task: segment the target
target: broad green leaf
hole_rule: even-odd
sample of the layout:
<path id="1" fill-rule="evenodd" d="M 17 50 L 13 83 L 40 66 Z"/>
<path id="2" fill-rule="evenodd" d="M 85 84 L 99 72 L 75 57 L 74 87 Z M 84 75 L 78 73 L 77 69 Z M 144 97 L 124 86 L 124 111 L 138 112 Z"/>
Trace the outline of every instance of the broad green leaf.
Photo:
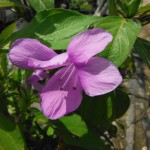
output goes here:
<path id="1" fill-rule="evenodd" d="M 114 92 L 114 96 L 112 100 L 113 100 L 114 108 L 113 107 L 113 111 L 112 115 L 113 114 L 115 119 L 119 118 L 124 115 L 127 110 L 128 110 L 130 103 L 130 99 L 128 95 L 129 94 L 127 94 L 119 89 Z"/>
<path id="2" fill-rule="evenodd" d="M 57 120 L 49 120 L 50 126 L 51 126 L 50 129 L 48 129 L 47 134 L 53 134 L 53 130 L 54 128 L 58 135 L 60 135 L 67 144 L 76 146 L 88 149 L 92 149 L 105 150 L 103 141 L 100 139 L 100 135 L 92 129 L 88 127 L 88 125 L 80 118 L 82 117 L 76 114 L 72 114 L 61 118 Z M 34 113 L 36 122 L 44 124 L 48 122 L 47 121 L 48 119 L 43 116 L 42 112 L 39 112 L 41 111 L 35 109 L 33 112 Z M 53 129 L 52 129 L 51 127 L 53 127 Z M 51 133 L 48 133 L 49 132 Z"/>
<path id="3" fill-rule="evenodd" d="M 54 0 L 28 0 L 32 7 L 38 12 L 42 10 L 49 9 L 54 7 Z"/>
<path id="4" fill-rule="evenodd" d="M 100 17 L 91 16 L 87 16 L 74 11 L 61 9 L 54 9 L 50 10 L 45 10 L 41 12 L 38 13 L 28 26 L 21 30 L 22 31 L 17 32 L 10 37 L 10 40 L 13 41 L 17 39 L 18 38 L 26 37 L 27 38 L 35 38 L 39 40 L 45 44 L 53 49 L 57 50 L 60 49 L 66 49 L 67 46 L 71 38 L 75 35 L 87 29 L 90 25 L 100 19 L 98 18 Z"/>
<path id="5" fill-rule="evenodd" d="M 74 145 L 80 147 L 88 149 L 92 149 L 105 150 L 103 141 L 100 139 L 99 134 L 98 134 L 86 125 L 86 123 L 82 120 L 81 116 L 80 116 L 76 114 L 72 114 L 61 118 L 57 120 L 49 120 L 51 126 L 48 128 L 47 133 L 48 135 L 52 135 L 54 131 L 53 129 L 55 129 L 56 133 L 61 136 L 66 143 L 70 145 Z M 41 124 L 45 124 L 46 123 L 48 119 L 44 117 L 42 113 L 35 109 L 36 110 L 32 109 L 34 110 L 35 118 L 36 121 Z"/>
<path id="6" fill-rule="evenodd" d="M 89 129 L 88 133 L 83 136 L 79 138 L 80 137 L 76 137 L 71 135 L 66 132 L 61 132 L 60 130 L 60 133 L 64 139 L 64 140 L 68 145 L 72 145 L 86 149 L 93 150 L 106 150 L 106 148 L 104 144 L 104 140 L 103 142 L 100 138 L 100 135 L 91 129 Z"/>
<path id="7" fill-rule="evenodd" d="M 110 106 L 112 105 L 111 102 L 111 95 L 109 94 L 107 95 L 105 95 L 92 98 L 87 96 L 84 96 L 84 98 L 81 104 L 79 110 L 78 108 L 79 113 L 83 118 L 87 122 L 92 125 L 98 125 L 105 126 L 106 124 L 106 129 L 108 125 L 109 127 L 109 119 L 111 118 L 112 114 L 112 109 L 114 109 Z"/>
<path id="8" fill-rule="evenodd" d="M 98 55 L 108 59 L 112 62 L 117 66 L 120 66 L 124 61 L 127 57 L 130 52 L 139 33 L 141 28 L 140 24 L 137 23 L 130 19 L 125 20 L 124 18 L 115 16 L 117 17 L 109 17 L 101 18 L 99 22 L 97 23 L 95 27 L 102 28 L 107 31 L 111 33 L 113 37 L 113 40 L 105 50 Z"/>
<path id="9" fill-rule="evenodd" d="M 75 114 L 72 115 L 63 117 L 60 119 L 59 119 L 61 123 L 65 126 L 68 131 L 77 136 L 80 137 L 87 133 L 88 131 L 87 127 L 85 123 L 81 118 L 79 115 Z"/>
<path id="10" fill-rule="evenodd" d="M 95 125 L 99 125 L 104 128 L 107 129 L 112 121 L 122 116 L 127 110 L 129 106 L 130 102 L 128 95 L 123 92 L 119 90 L 115 90 L 117 91 L 111 93 L 100 96 L 95 97 L 93 98 L 86 96 L 85 96 L 81 105 L 78 111 L 81 116 L 90 124 Z"/>
<path id="11" fill-rule="evenodd" d="M 137 37 L 136 43 L 135 41 L 134 48 L 135 52 L 137 52 L 141 58 L 142 58 L 145 63 L 147 63 L 147 64 L 150 68 L 150 41 L 144 40 L 146 39 L 138 38 Z"/>
<path id="12" fill-rule="evenodd" d="M 105 150 L 104 148 L 104 144 L 102 140 L 100 138 L 98 134 L 86 125 L 86 123 L 82 120 L 80 116 L 76 114 L 74 114 L 67 116 L 63 117 L 58 120 L 54 121 L 51 121 L 51 124 L 54 124 L 58 133 L 59 134 L 63 137 L 66 143 L 70 145 L 76 145 L 76 146 L 88 149 L 92 149 Z"/>
<path id="13" fill-rule="evenodd" d="M 15 123 L 9 120 L 3 115 L 0 112 L 0 150 L 24 150 L 25 148 L 25 144 L 23 138 L 19 129 L 17 125 L 15 125 Z"/>
<path id="14" fill-rule="evenodd" d="M 16 23 L 13 23 L 7 27 L 1 32 L 0 37 L 0 42 L 1 42 L 7 39 L 13 32 L 16 26 Z"/>

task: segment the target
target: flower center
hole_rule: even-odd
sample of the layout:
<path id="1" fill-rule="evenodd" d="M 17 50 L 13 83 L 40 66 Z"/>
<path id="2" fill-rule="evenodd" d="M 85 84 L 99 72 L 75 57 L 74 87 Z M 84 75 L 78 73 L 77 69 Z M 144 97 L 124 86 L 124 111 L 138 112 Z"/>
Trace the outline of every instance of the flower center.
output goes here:
<path id="1" fill-rule="evenodd" d="M 69 82 L 72 76 L 75 72 L 75 67 L 72 62 L 67 69 L 66 69 L 64 73 L 59 79 L 59 81 L 64 81 L 61 87 L 60 86 L 60 90 L 64 90 L 64 88 L 65 88 L 68 83 L 69 85 Z M 75 81 L 73 86 L 73 90 L 76 90 L 77 79 L 77 75 L 73 76 L 75 77 Z"/>

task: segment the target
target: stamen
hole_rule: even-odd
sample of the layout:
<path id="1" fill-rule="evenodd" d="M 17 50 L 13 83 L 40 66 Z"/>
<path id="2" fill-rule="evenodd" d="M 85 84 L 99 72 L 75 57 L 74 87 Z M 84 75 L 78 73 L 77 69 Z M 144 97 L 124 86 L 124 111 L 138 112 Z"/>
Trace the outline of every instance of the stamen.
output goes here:
<path id="1" fill-rule="evenodd" d="M 74 90 L 78 89 L 76 88 L 77 82 L 77 76 L 76 74 L 75 82 L 73 87 L 73 91 Z"/>
<path id="2" fill-rule="evenodd" d="M 76 90 L 78 88 L 74 87 L 73 86 L 73 90 Z"/>
<path id="3" fill-rule="evenodd" d="M 74 66 L 70 73 L 67 79 L 61 88 L 61 89 L 65 89 L 64 88 L 72 75 L 75 69 L 75 68 Z"/>
<path id="4" fill-rule="evenodd" d="M 61 88 L 60 86 L 60 90 L 63 90 L 62 86 Z"/>
<path id="5" fill-rule="evenodd" d="M 60 79 L 59 77 L 60 82 L 69 70 L 73 64 L 72 62 L 70 65 L 71 66 L 69 66 L 61 77 Z"/>

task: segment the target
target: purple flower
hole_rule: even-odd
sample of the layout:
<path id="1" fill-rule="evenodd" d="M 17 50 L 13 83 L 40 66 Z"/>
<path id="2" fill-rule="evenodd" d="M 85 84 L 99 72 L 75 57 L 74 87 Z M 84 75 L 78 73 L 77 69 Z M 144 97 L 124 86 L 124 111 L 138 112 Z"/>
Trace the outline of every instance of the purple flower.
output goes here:
<path id="1" fill-rule="evenodd" d="M 78 108 L 82 100 L 82 95 L 83 89 L 86 94 L 92 97 L 93 96 L 101 95 L 109 92 L 115 89 L 121 82 L 122 78 L 116 66 L 112 64 L 109 60 L 102 58 L 94 56 L 105 49 L 109 42 L 111 42 L 112 38 L 111 34 L 101 29 L 92 29 L 81 33 L 75 36 L 70 42 L 67 48 L 67 52 L 58 55 L 53 51 L 36 40 L 32 39 L 20 39 L 14 42 L 11 48 L 9 55 L 10 59 L 13 63 L 19 67 L 27 69 L 44 70 L 55 69 L 53 68 L 64 67 L 59 70 L 49 79 L 47 83 L 40 92 L 41 106 L 43 112 L 46 117 L 52 119 L 56 119 L 61 117 L 73 111 Z"/>

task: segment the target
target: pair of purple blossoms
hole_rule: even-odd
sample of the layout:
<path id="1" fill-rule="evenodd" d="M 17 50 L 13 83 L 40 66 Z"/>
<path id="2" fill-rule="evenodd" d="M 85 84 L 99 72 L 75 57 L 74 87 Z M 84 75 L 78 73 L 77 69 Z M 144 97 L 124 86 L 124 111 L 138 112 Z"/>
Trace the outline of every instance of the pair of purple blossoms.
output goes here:
<path id="1" fill-rule="evenodd" d="M 33 73 L 29 79 L 30 83 L 34 84 L 38 83 L 39 80 L 43 80 L 46 76 L 45 70 L 49 70 L 61 67 L 48 81 L 44 87 L 43 86 L 39 93 L 40 95 L 40 102 L 41 108 L 43 112 L 46 117 L 52 119 L 56 119 L 61 117 L 77 109 L 82 101 L 82 95 L 83 89 L 86 94 L 92 97 L 95 96 L 104 94 L 109 92 L 115 89 L 121 82 L 122 78 L 116 66 L 112 64 L 109 60 L 94 56 L 104 50 L 108 43 L 112 41 L 112 35 L 104 30 L 96 28 L 97 29 L 91 29 L 81 33 L 75 36 L 70 42 L 65 53 L 58 54 L 51 49 L 34 39 L 26 38 L 19 39 L 14 42 L 11 48 L 9 53 L 9 57 L 12 63 L 21 68 L 27 69 L 31 69 L 36 70 L 36 73 Z"/>

